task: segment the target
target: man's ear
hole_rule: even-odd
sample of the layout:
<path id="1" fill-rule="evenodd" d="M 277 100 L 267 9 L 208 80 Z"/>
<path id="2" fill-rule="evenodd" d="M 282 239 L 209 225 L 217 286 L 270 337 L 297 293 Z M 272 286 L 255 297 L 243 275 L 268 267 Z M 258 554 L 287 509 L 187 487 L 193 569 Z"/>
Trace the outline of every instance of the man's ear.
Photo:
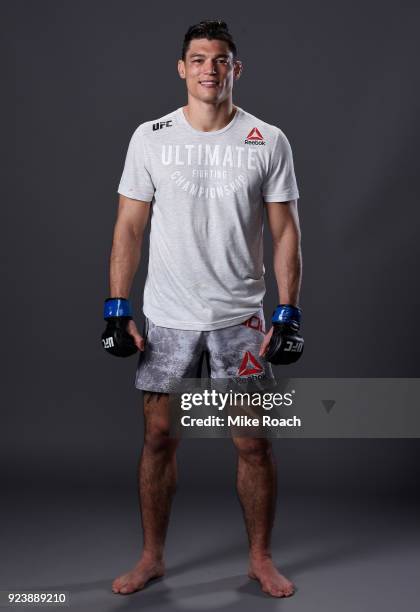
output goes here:
<path id="1" fill-rule="evenodd" d="M 178 67 L 178 73 L 180 77 L 180 78 L 185 79 L 185 65 L 184 61 L 180 59 L 178 62 L 177 69 Z"/>
<path id="2" fill-rule="evenodd" d="M 243 65 L 241 61 L 240 60 L 236 60 L 234 63 L 234 79 L 237 80 L 239 79 L 242 73 L 243 69 Z"/>

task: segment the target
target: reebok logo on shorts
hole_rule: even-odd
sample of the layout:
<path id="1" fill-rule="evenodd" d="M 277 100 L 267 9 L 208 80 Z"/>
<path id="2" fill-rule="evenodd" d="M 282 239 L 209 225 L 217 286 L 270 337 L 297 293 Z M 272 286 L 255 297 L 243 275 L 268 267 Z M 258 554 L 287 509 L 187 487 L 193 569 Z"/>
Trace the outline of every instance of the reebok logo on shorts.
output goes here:
<path id="1" fill-rule="evenodd" d="M 263 369 L 255 358 L 250 351 L 246 351 L 243 357 L 242 361 L 238 370 L 238 376 L 246 376 L 255 374 L 259 374 L 263 372 Z"/>

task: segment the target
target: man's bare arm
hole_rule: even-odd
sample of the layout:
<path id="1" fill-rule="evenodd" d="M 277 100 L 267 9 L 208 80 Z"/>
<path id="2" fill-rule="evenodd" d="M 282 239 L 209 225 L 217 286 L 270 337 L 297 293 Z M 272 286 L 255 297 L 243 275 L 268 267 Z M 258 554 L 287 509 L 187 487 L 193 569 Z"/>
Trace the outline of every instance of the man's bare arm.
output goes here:
<path id="1" fill-rule="evenodd" d="M 118 213 L 113 236 L 113 241 L 110 259 L 110 297 L 120 297 L 128 299 L 134 277 L 140 262 L 143 239 L 150 212 L 150 203 L 131 199 L 120 194 Z M 144 351 L 144 340 L 137 328 L 134 320 L 130 320 L 127 325 L 127 331 L 131 334 L 138 349 Z"/>
<path id="2" fill-rule="evenodd" d="M 267 215 L 273 243 L 273 259 L 274 271 L 278 287 L 279 303 L 298 306 L 301 283 L 302 271 L 301 238 L 296 199 L 288 202 L 266 204 Z"/>
<path id="3" fill-rule="evenodd" d="M 134 277 L 139 265 L 144 234 L 150 212 L 150 203 L 131 199 L 120 194 L 117 219 L 115 224 L 112 248 L 110 259 L 110 296 L 128 298 Z"/>
<path id="4" fill-rule="evenodd" d="M 278 304 L 289 304 L 298 307 L 302 273 L 302 261 L 300 240 L 301 238 L 296 199 L 288 202 L 266 204 L 267 216 L 273 243 L 273 261 L 278 290 Z M 265 354 L 273 333 L 272 326 L 264 338 L 259 351 L 260 357 Z"/>

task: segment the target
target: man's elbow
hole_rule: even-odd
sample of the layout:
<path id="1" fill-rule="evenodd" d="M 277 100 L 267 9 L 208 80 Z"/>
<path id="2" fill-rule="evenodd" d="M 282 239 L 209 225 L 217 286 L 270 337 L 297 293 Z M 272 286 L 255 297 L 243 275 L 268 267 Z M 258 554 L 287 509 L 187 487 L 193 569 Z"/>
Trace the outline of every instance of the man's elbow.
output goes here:
<path id="1" fill-rule="evenodd" d="M 292 222 L 286 225 L 281 232 L 276 234 L 272 236 L 273 241 L 273 245 L 275 249 L 283 247 L 285 245 L 293 245 L 300 249 L 301 243 L 301 231 L 298 223 Z"/>

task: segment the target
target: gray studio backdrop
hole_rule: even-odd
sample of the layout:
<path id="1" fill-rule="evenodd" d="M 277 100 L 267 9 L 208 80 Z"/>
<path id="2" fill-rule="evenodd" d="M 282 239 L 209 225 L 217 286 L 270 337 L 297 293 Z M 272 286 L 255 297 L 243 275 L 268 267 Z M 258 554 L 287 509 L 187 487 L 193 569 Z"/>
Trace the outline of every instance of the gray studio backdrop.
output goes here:
<path id="1" fill-rule="evenodd" d="M 304 315 L 305 356 L 285 374 L 294 377 L 417 377 L 419 373 L 419 247 L 418 165 L 419 92 L 417 50 L 419 9 L 414 3 L 368 2 L 325 2 L 219 3 L 203 7 L 191 2 L 155 7 L 139 2 L 17 2 L 3 5 L 7 55 L 15 64 L 16 159 L 8 191 L 3 196 L 4 295 L 2 432 L 1 457 L 9 484 L 52 487 L 59 485 L 134 486 L 136 461 L 142 437 L 141 394 L 133 388 L 136 359 L 117 360 L 104 353 L 98 340 L 103 329 L 102 304 L 108 293 L 108 260 L 117 203 L 116 191 L 130 136 L 139 123 L 162 116 L 186 102 L 185 84 L 177 76 L 176 65 L 186 27 L 204 18 L 224 18 L 236 38 L 245 71 L 233 94 L 236 104 L 284 130 L 292 145 L 301 197 L 299 205 L 303 235 L 304 279 L 301 303 Z M 408 440 L 276 440 L 283 487 L 309 488 L 372 487 L 399 492 L 413 490 L 417 475 L 418 441 Z M 234 453 L 228 440 L 186 440 L 180 451 L 182 481 L 188 487 L 231 485 L 234 472 Z M 268 317 L 277 301 L 270 259 L 270 237 L 266 235 L 267 292 L 265 310 Z M 146 266 L 145 259 L 131 296 L 139 311 Z M 13 113 L 2 116 L 11 127 Z"/>

